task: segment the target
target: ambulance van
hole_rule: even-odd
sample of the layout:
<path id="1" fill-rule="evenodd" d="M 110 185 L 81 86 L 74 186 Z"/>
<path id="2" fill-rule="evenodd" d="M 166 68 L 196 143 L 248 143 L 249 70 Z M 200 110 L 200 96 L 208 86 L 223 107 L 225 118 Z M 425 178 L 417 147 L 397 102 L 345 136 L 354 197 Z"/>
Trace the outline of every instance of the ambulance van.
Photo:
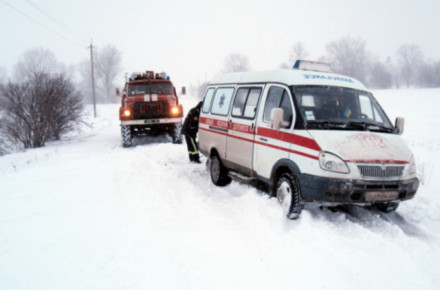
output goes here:
<path id="1" fill-rule="evenodd" d="M 413 198 L 419 186 L 414 156 L 401 138 L 404 121 L 400 116 L 392 123 L 376 100 L 363 84 L 354 78 L 329 72 L 328 68 L 313 62 L 296 62 L 295 69 L 257 72 L 229 73 L 212 80 L 206 91 L 199 121 L 199 148 L 201 153 L 208 157 L 207 166 L 213 183 L 219 186 L 226 186 L 232 179 L 247 182 L 256 181 L 266 185 L 271 196 L 276 197 L 287 217 L 291 219 L 298 218 L 305 203 L 316 202 L 328 205 L 357 204 L 387 212 L 395 211 L 401 201 Z"/>

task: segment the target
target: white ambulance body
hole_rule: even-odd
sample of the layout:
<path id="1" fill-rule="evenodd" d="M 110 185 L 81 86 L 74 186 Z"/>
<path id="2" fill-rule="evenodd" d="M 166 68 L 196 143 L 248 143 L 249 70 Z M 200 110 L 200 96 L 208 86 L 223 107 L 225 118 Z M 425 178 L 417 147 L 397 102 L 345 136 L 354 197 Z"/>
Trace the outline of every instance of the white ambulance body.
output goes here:
<path id="1" fill-rule="evenodd" d="M 214 79 L 207 88 L 199 124 L 199 142 L 200 152 L 209 157 L 207 164 L 213 182 L 217 185 L 227 185 L 232 178 L 244 181 L 262 181 L 269 186 L 270 194 L 277 197 L 289 218 L 297 218 L 304 203 L 317 202 L 328 204 L 353 204 L 370 205 L 385 212 L 396 210 L 400 201 L 413 198 L 419 186 L 414 157 L 399 135 L 403 130 L 403 118 L 397 118 L 395 127 L 390 121 L 380 106 L 363 84 L 353 78 L 332 73 L 295 69 L 260 72 L 230 73 Z"/>

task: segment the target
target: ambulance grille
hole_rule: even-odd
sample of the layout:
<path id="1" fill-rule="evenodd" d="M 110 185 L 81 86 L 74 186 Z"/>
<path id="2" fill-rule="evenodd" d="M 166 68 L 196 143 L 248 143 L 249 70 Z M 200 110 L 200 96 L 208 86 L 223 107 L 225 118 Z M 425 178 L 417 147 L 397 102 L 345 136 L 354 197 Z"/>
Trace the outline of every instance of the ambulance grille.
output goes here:
<path id="1" fill-rule="evenodd" d="M 358 167 L 362 175 L 362 176 L 367 177 L 401 177 L 403 173 L 404 167 L 405 166 L 386 166 L 383 168 L 379 165 L 358 165 Z"/>

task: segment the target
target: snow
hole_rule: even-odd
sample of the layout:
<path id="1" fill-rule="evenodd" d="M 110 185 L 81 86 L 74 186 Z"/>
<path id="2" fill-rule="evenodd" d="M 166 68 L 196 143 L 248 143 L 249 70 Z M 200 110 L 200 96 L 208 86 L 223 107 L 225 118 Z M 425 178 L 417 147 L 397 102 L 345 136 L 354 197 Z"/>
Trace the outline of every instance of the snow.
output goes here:
<path id="1" fill-rule="evenodd" d="M 438 194 L 440 169 L 437 162 L 440 158 L 440 89 L 374 91 L 375 95 L 391 118 L 402 115 L 407 119 L 403 137 L 415 155 L 423 183 L 414 199 L 401 204 L 395 213 L 386 215 L 360 208 L 334 212 L 318 205 L 307 205 L 298 221 L 286 221 L 277 202 L 254 188 L 234 182 L 223 189 L 212 184 L 204 164 L 189 164 L 185 145 L 173 145 L 167 138 L 145 138 L 132 148 L 122 148 L 117 117 L 118 105 L 98 105 L 98 119 L 93 119 L 89 107 L 82 130 L 42 148 L 0 157 L 0 289 L 282 289 L 298 287 L 308 289 L 438 289 L 440 258 L 440 199 Z M 198 100 L 183 96 L 182 100 L 186 113 Z"/>

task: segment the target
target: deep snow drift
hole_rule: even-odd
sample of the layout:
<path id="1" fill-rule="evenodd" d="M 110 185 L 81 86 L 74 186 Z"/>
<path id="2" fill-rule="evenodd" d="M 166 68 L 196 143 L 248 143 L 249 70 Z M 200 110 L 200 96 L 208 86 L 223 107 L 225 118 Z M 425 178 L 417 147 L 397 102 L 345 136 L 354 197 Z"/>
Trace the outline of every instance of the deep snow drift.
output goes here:
<path id="1" fill-rule="evenodd" d="M 234 182 L 225 188 L 214 187 L 203 164 L 189 165 L 185 145 L 172 145 L 167 138 L 141 139 L 136 147 L 125 149 L 121 147 L 116 105 L 98 105 L 98 119 L 93 119 L 89 110 L 82 131 L 41 148 L 0 157 L 0 289 L 294 289 L 438 289 L 440 258 L 440 200 L 439 196 L 440 156 L 440 89 L 414 90 L 375 91 L 376 96 L 391 119 L 403 115 L 406 119 L 406 128 L 403 136 L 417 158 L 420 177 L 423 183 L 414 199 L 401 204 L 395 213 L 386 215 L 355 207 L 344 213 L 308 204 L 298 221 L 285 220 L 275 200 L 251 187 Z M 184 96 L 182 100 L 186 112 L 198 101 Z"/>

